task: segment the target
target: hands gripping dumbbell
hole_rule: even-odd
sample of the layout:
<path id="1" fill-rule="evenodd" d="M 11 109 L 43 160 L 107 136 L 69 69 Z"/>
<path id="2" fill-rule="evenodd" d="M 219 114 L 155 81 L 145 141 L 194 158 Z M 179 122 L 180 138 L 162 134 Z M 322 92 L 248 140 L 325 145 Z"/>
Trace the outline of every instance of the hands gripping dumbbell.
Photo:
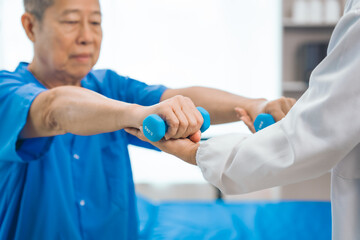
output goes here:
<path id="1" fill-rule="evenodd" d="M 160 140 L 164 137 L 167 130 L 167 126 L 165 121 L 159 116 L 155 114 L 151 114 L 143 120 L 143 132 L 146 137 L 151 141 L 155 142 Z M 275 123 L 274 118 L 269 114 L 262 113 L 257 116 L 254 122 L 254 126 L 256 132 L 265 128 Z M 200 128 L 201 132 L 206 131 L 210 126 L 210 115 L 205 109 L 201 107 L 197 107 L 201 114 L 204 120 L 202 127 Z"/>
<path id="2" fill-rule="evenodd" d="M 168 127 L 167 127 L 166 123 L 160 116 L 155 114 L 150 115 L 144 119 L 143 124 L 143 132 L 145 136 L 146 137 L 151 141 L 155 142 L 160 140 L 164 137 Z M 201 107 L 197 107 L 198 110 L 201 114 L 204 120 L 203 124 L 199 131 L 203 132 L 206 131 L 210 126 L 210 116 L 208 112 L 203 108 Z"/>

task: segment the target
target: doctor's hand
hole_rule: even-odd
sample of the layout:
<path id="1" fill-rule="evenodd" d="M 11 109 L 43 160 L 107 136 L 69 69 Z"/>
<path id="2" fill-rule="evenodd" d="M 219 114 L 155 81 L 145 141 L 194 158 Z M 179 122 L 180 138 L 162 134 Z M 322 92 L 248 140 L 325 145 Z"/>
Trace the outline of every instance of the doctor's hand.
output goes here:
<path id="1" fill-rule="evenodd" d="M 262 113 L 266 113 L 272 115 L 276 122 L 282 120 L 296 102 L 296 100 L 292 98 L 281 97 L 281 98 L 275 100 L 269 101 L 262 99 L 257 99 L 252 101 L 247 111 L 243 108 L 238 108 L 240 107 L 235 108 L 235 112 L 236 112 L 239 119 L 245 123 L 251 132 L 255 133 L 254 125 L 254 121 L 257 116 Z"/>
<path id="2" fill-rule="evenodd" d="M 190 164 L 196 165 L 196 155 L 198 148 L 200 145 L 199 140 L 200 142 L 200 137 L 201 133 L 199 131 L 189 138 L 170 139 L 168 140 L 163 139 L 156 142 L 152 142 L 147 139 L 144 135 L 141 129 L 129 128 L 125 128 L 125 131 L 137 137 L 142 140 L 150 143 L 158 148 L 164 152 L 171 154 L 177 157 Z"/>

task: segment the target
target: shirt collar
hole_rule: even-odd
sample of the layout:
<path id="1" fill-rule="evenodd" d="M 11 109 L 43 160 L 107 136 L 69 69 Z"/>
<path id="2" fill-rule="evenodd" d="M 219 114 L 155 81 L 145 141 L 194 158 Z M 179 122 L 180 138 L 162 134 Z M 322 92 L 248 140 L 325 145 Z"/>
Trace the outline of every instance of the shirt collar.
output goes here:
<path id="1" fill-rule="evenodd" d="M 26 80 L 29 82 L 33 83 L 42 88 L 48 89 L 42 83 L 38 81 L 34 75 L 28 70 L 28 67 L 29 63 L 25 62 L 20 62 L 18 66 L 15 71 L 16 72 L 26 76 Z M 88 75 L 81 80 L 81 85 L 82 87 L 86 87 L 86 80 Z"/>
<path id="2" fill-rule="evenodd" d="M 15 71 L 15 72 L 19 73 L 24 76 L 25 76 L 25 80 L 29 82 L 29 83 L 33 83 L 37 85 L 39 87 L 46 89 L 46 88 L 42 83 L 38 81 L 35 77 L 28 69 L 28 67 L 29 63 L 25 62 L 20 62 L 18 66 Z"/>

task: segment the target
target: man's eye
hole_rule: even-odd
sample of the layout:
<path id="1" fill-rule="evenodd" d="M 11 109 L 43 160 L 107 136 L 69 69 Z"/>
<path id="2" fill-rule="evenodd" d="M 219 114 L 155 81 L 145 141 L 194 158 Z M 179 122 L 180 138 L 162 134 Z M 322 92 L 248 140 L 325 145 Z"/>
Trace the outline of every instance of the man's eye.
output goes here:
<path id="1" fill-rule="evenodd" d="M 91 22 L 91 24 L 96 26 L 101 25 L 101 22 L 100 22 L 95 21 Z"/>
<path id="2" fill-rule="evenodd" d="M 65 24 L 70 24 L 71 25 L 79 23 L 79 21 L 64 21 Z"/>

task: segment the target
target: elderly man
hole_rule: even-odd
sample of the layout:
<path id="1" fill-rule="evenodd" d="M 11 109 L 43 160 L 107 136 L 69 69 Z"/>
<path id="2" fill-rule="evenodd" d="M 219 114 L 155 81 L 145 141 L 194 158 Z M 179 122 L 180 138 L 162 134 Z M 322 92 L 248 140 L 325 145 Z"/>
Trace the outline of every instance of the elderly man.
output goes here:
<path id="1" fill-rule="evenodd" d="M 198 87 L 193 87 L 182 89 L 168 89 L 163 86 L 149 86 L 138 81 L 120 76 L 109 70 L 91 70 L 98 59 L 102 39 L 101 14 L 98 0 L 24 0 L 26 12 L 21 19 L 28 38 L 34 43 L 34 58 L 30 64 L 21 63 L 14 72 L 0 71 L 0 78 L 0 207 L 0 239 L 137 239 L 137 219 L 134 188 L 127 146 L 129 144 L 135 144 L 145 147 L 152 147 L 120 129 L 127 128 L 140 129 L 143 120 L 147 115 L 157 113 L 170 125 L 165 139 L 185 138 L 198 132 L 203 121 L 195 106 L 200 105 L 208 110 L 214 123 L 237 121 L 240 117 L 252 129 L 252 119 L 261 112 L 271 113 L 277 121 L 284 116 L 294 103 L 293 99 L 283 98 L 269 102 L 264 99 L 250 99 L 213 89 Z"/>

